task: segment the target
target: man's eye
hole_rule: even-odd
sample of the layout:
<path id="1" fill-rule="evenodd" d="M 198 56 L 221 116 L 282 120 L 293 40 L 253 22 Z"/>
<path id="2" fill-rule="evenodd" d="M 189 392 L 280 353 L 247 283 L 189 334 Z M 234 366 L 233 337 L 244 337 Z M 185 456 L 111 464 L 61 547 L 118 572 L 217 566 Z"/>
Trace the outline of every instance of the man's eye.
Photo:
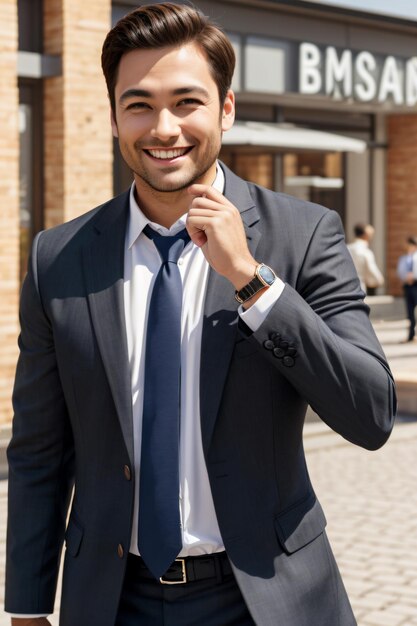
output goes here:
<path id="1" fill-rule="evenodd" d="M 187 105 L 193 105 L 197 106 L 203 103 L 199 100 L 195 98 L 186 98 L 177 103 L 180 105 L 178 106 Z"/>
<path id="2" fill-rule="evenodd" d="M 133 102 L 129 104 L 128 104 L 126 108 L 127 110 L 142 109 L 146 109 L 150 108 L 148 104 L 144 102 Z"/>

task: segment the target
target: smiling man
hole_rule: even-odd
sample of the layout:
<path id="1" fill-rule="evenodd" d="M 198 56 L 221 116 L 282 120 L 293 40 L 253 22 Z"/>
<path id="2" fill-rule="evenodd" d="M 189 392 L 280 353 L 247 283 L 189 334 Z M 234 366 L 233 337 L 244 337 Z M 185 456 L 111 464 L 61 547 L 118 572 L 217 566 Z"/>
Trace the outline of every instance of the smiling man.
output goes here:
<path id="1" fill-rule="evenodd" d="M 395 395 L 391 374 L 371 326 L 338 216 L 334 212 L 242 181 L 217 160 L 223 134 L 233 125 L 235 104 L 230 86 L 234 67 L 234 50 L 224 33 L 206 17 L 186 5 L 154 4 L 133 10 L 110 31 L 103 45 L 102 64 L 109 92 L 112 130 L 135 179 L 129 190 L 78 219 L 41 234 L 35 240 L 21 301 L 20 355 L 14 393 L 14 431 L 8 454 L 10 468 L 6 603 L 14 626 L 46 626 L 53 607 L 62 543 L 66 543 L 60 626 L 277 626 L 351 626 L 356 623 L 325 533 L 326 519 L 310 482 L 302 446 L 302 430 L 308 403 L 336 431 L 355 444 L 374 450 L 387 441 L 393 422 Z M 73 485 L 74 492 L 68 524 L 66 520 Z"/>

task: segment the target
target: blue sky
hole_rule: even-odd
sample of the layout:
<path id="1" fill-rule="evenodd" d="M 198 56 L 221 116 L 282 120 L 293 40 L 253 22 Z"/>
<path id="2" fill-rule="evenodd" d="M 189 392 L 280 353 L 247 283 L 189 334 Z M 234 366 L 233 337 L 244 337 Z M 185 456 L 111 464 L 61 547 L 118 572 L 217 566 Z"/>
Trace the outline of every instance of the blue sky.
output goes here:
<path id="1" fill-rule="evenodd" d="M 325 4 L 361 10 L 389 15 L 413 20 L 417 20 L 417 0 L 329 0 L 307 0 L 313 3 L 321 4 Z"/>

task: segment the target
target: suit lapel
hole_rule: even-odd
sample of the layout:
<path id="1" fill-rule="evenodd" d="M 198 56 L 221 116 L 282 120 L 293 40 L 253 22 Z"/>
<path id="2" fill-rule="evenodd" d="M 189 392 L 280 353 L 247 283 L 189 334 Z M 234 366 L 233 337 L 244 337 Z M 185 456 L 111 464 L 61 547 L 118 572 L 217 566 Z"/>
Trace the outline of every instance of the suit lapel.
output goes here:
<path id="1" fill-rule="evenodd" d="M 234 298 L 234 290 L 229 281 L 210 269 L 205 302 L 202 338 L 200 376 L 200 402 L 201 422 L 203 446 L 206 454 L 210 443 L 236 338 L 238 318 L 238 304 Z M 259 215 L 246 183 L 236 176 L 222 164 L 225 174 L 225 188 L 224 195 L 239 209 L 244 225 L 248 243 L 251 253 L 254 257 L 260 237 L 260 233 L 255 225 L 259 219 Z"/>
<path id="2" fill-rule="evenodd" d="M 91 317 L 101 355 L 113 397 L 130 460 L 132 464 L 134 460 L 133 449 L 133 426 L 130 377 L 123 295 L 124 273 L 124 248 L 129 194 L 127 192 L 111 201 L 102 210 L 95 224 L 92 242 L 84 248 L 84 266 Z"/>

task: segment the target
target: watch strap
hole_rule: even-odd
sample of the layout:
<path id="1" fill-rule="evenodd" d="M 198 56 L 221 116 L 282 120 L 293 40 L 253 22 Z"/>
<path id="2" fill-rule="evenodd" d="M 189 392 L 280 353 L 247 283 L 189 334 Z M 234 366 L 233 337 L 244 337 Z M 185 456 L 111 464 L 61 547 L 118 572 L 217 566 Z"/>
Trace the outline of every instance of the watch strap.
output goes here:
<path id="1" fill-rule="evenodd" d="M 241 304 L 242 304 L 250 299 L 257 293 L 261 290 L 265 288 L 271 286 L 265 281 L 264 281 L 258 273 L 258 269 L 264 264 L 259 264 L 256 268 L 254 278 L 247 284 L 238 291 L 235 291 L 235 299 Z"/>

